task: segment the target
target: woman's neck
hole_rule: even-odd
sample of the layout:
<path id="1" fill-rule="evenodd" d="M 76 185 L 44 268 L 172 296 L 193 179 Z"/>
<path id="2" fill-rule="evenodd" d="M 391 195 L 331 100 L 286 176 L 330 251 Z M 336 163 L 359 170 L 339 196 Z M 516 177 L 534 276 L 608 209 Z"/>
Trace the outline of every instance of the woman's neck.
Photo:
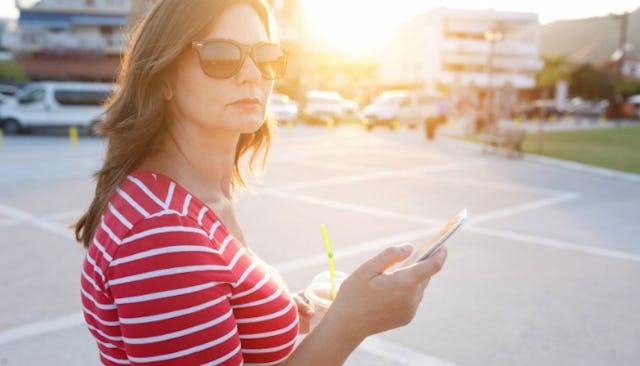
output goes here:
<path id="1" fill-rule="evenodd" d="M 205 202 L 217 202 L 224 199 L 230 200 L 232 196 L 232 189 L 231 182 L 235 160 L 235 156 L 239 135 L 228 131 L 220 131 L 215 133 L 203 134 L 196 131 L 191 132 L 183 130 L 168 131 L 163 138 L 160 152 L 144 161 L 141 168 L 147 170 L 155 171 L 169 176 L 197 197 Z"/>

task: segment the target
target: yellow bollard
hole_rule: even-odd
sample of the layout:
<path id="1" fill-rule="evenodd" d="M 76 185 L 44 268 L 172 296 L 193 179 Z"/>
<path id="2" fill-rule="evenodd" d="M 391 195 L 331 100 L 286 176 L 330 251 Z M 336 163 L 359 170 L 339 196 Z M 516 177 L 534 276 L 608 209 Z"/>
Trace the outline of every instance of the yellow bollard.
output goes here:
<path id="1" fill-rule="evenodd" d="M 69 136 L 71 144 L 77 144 L 78 140 L 78 128 L 74 126 L 71 126 L 69 129 Z"/>
<path id="2" fill-rule="evenodd" d="M 606 121 L 606 119 L 604 115 L 600 115 L 598 119 L 598 123 L 601 125 L 604 125 Z"/>
<path id="3" fill-rule="evenodd" d="M 290 121 L 287 121 L 287 129 L 290 134 L 293 130 L 294 124 L 292 120 L 288 120 Z"/>
<path id="4" fill-rule="evenodd" d="M 513 121 L 516 126 L 519 126 L 522 122 L 521 118 L 517 116 L 517 117 L 514 118 Z"/>
<path id="5" fill-rule="evenodd" d="M 333 118 L 329 118 L 326 123 L 328 131 L 331 132 L 334 126 L 335 122 Z"/>

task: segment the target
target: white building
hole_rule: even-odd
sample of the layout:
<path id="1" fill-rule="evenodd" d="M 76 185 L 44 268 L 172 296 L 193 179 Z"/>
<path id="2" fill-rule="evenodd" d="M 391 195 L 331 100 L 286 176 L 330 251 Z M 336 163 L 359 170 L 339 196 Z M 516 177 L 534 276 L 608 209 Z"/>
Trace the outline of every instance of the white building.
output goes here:
<path id="1" fill-rule="evenodd" d="M 23 68 L 32 79 L 67 79 L 112 80 L 120 63 L 120 55 L 127 45 L 124 31 L 129 23 L 129 17 L 132 7 L 132 0 L 14 0 L 20 13 L 16 28 L 6 33 L 3 38 L 4 46 L 13 52 Z"/>
<path id="2" fill-rule="evenodd" d="M 453 89 L 473 87 L 479 89 L 486 89 L 489 84 L 495 89 L 505 88 L 512 89 L 527 89 L 535 86 L 535 74 L 543 65 L 539 57 L 539 24 L 537 14 L 488 10 L 460 10 L 440 8 L 417 17 L 400 27 L 392 37 L 380 61 L 380 80 L 383 85 L 398 84 L 421 84 L 428 87 L 440 83 L 448 85 Z"/>
<path id="3" fill-rule="evenodd" d="M 76 52 L 100 50 L 110 54 L 120 54 L 125 44 L 124 38 L 120 29 L 128 24 L 128 17 L 131 7 L 131 0 L 44 0 L 36 1 L 19 0 L 15 2 L 20 12 L 20 17 L 18 23 L 19 28 L 8 41 L 6 46 L 17 53 L 49 51 L 62 52 L 66 50 Z"/>

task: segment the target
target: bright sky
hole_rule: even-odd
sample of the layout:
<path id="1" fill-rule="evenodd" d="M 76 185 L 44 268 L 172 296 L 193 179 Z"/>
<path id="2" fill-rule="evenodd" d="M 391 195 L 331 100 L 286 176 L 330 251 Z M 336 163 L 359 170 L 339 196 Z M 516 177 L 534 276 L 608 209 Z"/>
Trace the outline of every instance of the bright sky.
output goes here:
<path id="1" fill-rule="evenodd" d="M 371 43 L 385 36 L 395 25 L 414 16 L 440 6 L 464 9 L 488 9 L 538 13 L 542 24 L 562 19 L 572 19 L 596 16 L 604 16 L 610 13 L 630 12 L 640 7 L 638 0 L 623 0 L 591 1 L 585 0 L 578 3 L 560 3 L 556 0 L 521 1 L 507 0 L 401 0 L 384 1 L 377 0 L 298 0 L 306 8 L 312 28 L 319 29 L 328 42 L 339 49 L 359 53 L 369 51 L 375 46 Z M 14 6 L 14 0 L 0 0 L 0 17 L 17 17 L 18 13 Z"/>
<path id="2" fill-rule="evenodd" d="M 542 24 L 562 19 L 572 19 L 596 16 L 605 16 L 611 13 L 630 12 L 640 7 L 638 0 L 581 1 L 577 3 L 560 3 L 556 0 L 521 1 L 507 0 L 399 0 L 386 1 L 375 0 L 298 0 L 306 9 L 312 28 L 319 29 L 326 41 L 343 51 L 355 55 L 366 53 L 376 47 L 375 43 L 385 36 L 397 24 L 434 8 L 443 7 L 458 9 L 492 9 L 496 10 L 537 13 Z"/>

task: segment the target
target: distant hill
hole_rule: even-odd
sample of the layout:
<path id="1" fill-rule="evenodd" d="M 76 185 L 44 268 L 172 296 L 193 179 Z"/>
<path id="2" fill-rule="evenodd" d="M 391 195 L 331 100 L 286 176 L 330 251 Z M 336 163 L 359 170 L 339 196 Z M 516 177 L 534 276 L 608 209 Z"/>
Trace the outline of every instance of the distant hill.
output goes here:
<path id="1" fill-rule="evenodd" d="M 620 19 L 618 15 L 611 14 L 607 16 L 572 20 L 557 21 L 541 26 L 540 50 L 542 55 L 549 56 L 563 55 L 569 60 L 575 62 L 594 62 L 608 60 L 618 47 L 620 34 Z M 640 7 L 630 13 L 628 19 L 627 40 L 633 47 L 632 54 L 640 57 Z"/>

